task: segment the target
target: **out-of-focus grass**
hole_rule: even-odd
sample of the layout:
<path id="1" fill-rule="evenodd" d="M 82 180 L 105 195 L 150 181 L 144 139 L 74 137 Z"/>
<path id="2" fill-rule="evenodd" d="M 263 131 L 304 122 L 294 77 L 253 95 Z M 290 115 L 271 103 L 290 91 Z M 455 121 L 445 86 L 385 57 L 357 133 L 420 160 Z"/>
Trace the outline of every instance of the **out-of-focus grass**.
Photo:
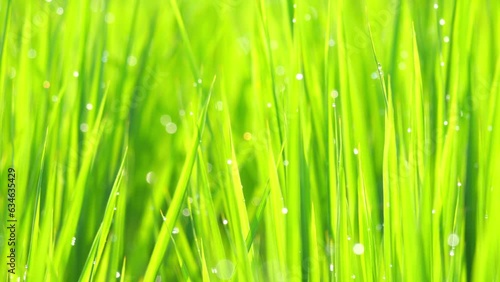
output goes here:
<path id="1" fill-rule="evenodd" d="M 13 166 L 17 173 L 17 273 L 9 277 L 5 263 L 0 264 L 1 277 L 7 280 L 50 281 L 217 281 L 222 280 L 245 281 L 499 281 L 500 249 L 500 190 L 499 95 L 500 63 L 500 1 L 361 1 L 208 1 L 129 1 L 22 1 L 0 0 L 0 99 L 1 257 L 7 257 L 7 170 Z"/>

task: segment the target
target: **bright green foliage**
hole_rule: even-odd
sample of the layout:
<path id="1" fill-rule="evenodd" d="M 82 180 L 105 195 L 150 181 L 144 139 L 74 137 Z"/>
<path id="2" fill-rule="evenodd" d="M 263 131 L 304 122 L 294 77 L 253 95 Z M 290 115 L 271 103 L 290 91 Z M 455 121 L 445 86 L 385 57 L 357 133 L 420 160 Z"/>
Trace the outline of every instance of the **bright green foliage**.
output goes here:
<path id="1" fill-rule="evenodd" d="M 0 279 L 42 281 L 500 281 L 500 86 L 500 2 L 491 0 L 389 0 L 295 0 L 166 0 L 162 1 L 116 0 L 0 0 L 0 242 Z M 15 275 L 7 275 L 7 177 L 10 166 L 16 169 L 17 265 Z"/>

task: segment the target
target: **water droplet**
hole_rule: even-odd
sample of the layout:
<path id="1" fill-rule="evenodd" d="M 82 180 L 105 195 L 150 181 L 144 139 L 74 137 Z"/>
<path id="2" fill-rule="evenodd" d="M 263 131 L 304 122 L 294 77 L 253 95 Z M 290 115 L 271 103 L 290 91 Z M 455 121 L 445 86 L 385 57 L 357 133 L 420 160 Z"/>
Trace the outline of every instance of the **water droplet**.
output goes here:
<path id="1" fill-rule="evenodd" d="M 180 232 L 178 227 L 174 227 L 172 233 L 173 234 L 179 234 L 179 232 Z"/>
<path id="2" fill-rule="evenodd" d="M 462 183 L 459 181 L 458 180 L 457 186 L 460 187 L 462 186 Z"/>
<path id="3" fill-rule="evenodd" d="M 336 107 L 336 103 L 332 103 L 332 107 L 335 108 Z"/>
<path id="4" fill-rule="evenodd" d="M 374 72 L 371 74 L 371 78 L 374 79 L 374 80 L 379 78 L 379 76 L 378 72 Z"/>
<path id="5" fill-rule="evenodd" d="M 71 245 L 74 246 L 76 243 L 76 237 L 72 237 Z"/>
<path id="6" fill-rule="evenodd" d="M 356 279 L 356 276 L 354 274 L 350 277 L 353 279 Z"/>
<path id="7" fill-rule="evenodd" d="M 439 23 L 441 26 L 445 25 L 445 20 L 444 19 L 440 19 L 439 22 Z"/>
<path id="8" fill-rule="evenodd" d="M 185 116 L 185 110 L 179 110 L 179 115 L 181 116 Z"/>
<path id="9" fill-rule="evenodd" d="M 282 213 L 285 214 L 287 214 L 288 213 L 288 209 L 285 207 L 282 208 Z"/>
<path id="10" fill-rule="evenodd" d="M 130 66 L 135 66 L 137 63 L 137 59 L 136 57 L 131 55 L 132 56 L 128 56 L 127 60 L 127 64 Z"/>
<path id="11" fill-rule="evenodd" d="M 405 70 L 406 68 L 406 63 L 405 62 L 401 62 L 398 64 L 398 68 L 401 70 Z"/>
<path id="12" fill-rule="evenodd" d="M 431 212 L 433 213 L 431 214 L 435 214 L 436 212 L 436 210 L 434 208 Z"/>
<path id="13" fill-rule="evenodd" d="M 288 160 L 284 160 L 283 163 L 284 166 L 288 166 L 289 165 L 289 161 Z"/>
<path id="14" fill-rule="evenodd" d="M 442 60 L 440 63 L 441 67 L 444 67 L 445 65 L 445 64 Z"/>
<path id="15" fill-rule="evenodd" d="M 306 21 L 310 21 L 311 19 L 311 15 L 310 14 L 306 14 L 304 17 L 304 18 Z"/>
<path id="16" fill-rule="evenodd" d="M 165 126 L 169 123 L 171 122 L 171 117 L 168 115 L 162 115 L 160 119 L 161 124 Z"/>
<path id="17" fill-rule="evenodd" d="M 82 123 L 81 125 L 80 123 L 80 131 L 84 132 L 84 133 L 88 131 L 88 125 L 86 123 Z"/>
<path id="18" fill-rule="evenodd" d="M 452 247 L 454 247 L 458 245 L 460 240 L 459 241 L 459 236 L 457 234 L 453 233 L 448 236 L 448 245 Z"/>
<path id="19" fill-rule="evenodd" d="M 223 222 L 222 220 L 223 225 L 227 225 L 228 224 L 228 220 L 227 219 L 223 219 Z"/>
<path id="20" fill-rule="evenodd" d="M 44 81 L 43 84 L 43 88 L 47 89 L 50 88 L 50 82 L 48 81 Z"/>
<path id="21" fill-rule="evenodd" d="M 283 76 L 285 73 L 285 68 L 282 66 L 277 66 L 276 69 L 276 74 L 280 76 Z"/>
<path id="22" fill-rule="evenodd" d="M 215 104 L 215 106 L 216 110 L 221 111 L 223 110 L 223 102 L 221 101 L 217 101 Z"/>
<path id="23" fill-rule="evenodd" d="M 455 254 L 454 250 L 451 250 L 449 254 L 450 256 L 454 256 Z"/>
<path id="24" fill-rule="evenodd" d="M 408 128 L 407 131 L 409 133 L 411 133 L 411 128 Z"/>
<path id="25" fill-rule="evenodd" d="M 304 77 L 302 73 L 297 73 L 296 76 L 297 81 L 298 80 L 302 80 Z"/>
<path id="26" fill-rule="evenodd" d="M 296 19 L 294 17 L 292 20 L 292 23 L 296 23 Z"/>
<path id="27" fill-rule="evenodd" d="M 56 103 L 57 102 L 59 101 L 59 97 L 55 95 L 53 95 L 52 98 L 52 102 Z"/>
<path id="28" fill-rule="evenodd" d="M 79 72 L 78 71 L 74 71 L 73 74 L 74 77 L 79 77 Z"/>
<path id="29" fill-rule="evenodd" d="M 87 103 L 86 105 L 86 109 L 90 111 L 93 109 L 93 105 L 91 103 Z"/>
<path id="30" fill-rule="evenodd" d="M 334 100 L 335 99 L 339 96 L 339 92 L 335 89 L 331 91 L 331 96 Z"/>
<path id="31" fill-rule="evenodd" d="M 32 59 L 36 58 L 37 54 L 37 51 L 34 49 L 30 49 L 28 52 L 28 58 Z"/>
<path id="32" fill-rule="evenodd" d="M 154 172 L 151 171 L 146 174 L 146 182 L 149 184 L 153 184 L 156 180 L 156 176 Z"/>
<path id="33" fill-rule="evenodd" d="M 331 47 L 335 46 L 336 43 L 335 43 L 334 39 L 330 39 L 329 42 L 329 46 Z"/>
<path id="34" fill-rule="evenodd" d="M 228 165 L 231 165 L 232 164 L 232 160 L 230 159 L 228 159 L 227 162 Z"/>
<path id="35" fill-rule="evenodd" d="M 267 103 L 267 107 L 270 108 L 271 108 L 272 104 L 271 103 Z"/>
<path id="36" fill-rule="evenodd" d="M 251 201 L 252 205 L 256 206 L 260 206 L 259 205 L 261 201 L 262 200 L 258 197 L 253 197 Z"/>
<path id="37" fill-rule="evenodd" d="M 279 45 L 277 41 L 275 40 L 271 40 L 270 42 L 270 46 L 272 50 L 275 50 L 279 48 Z"/>
<path id="38" fill-rule="evenodd" d="M 457 126 L 455 126 L 455 130 L 458 131 L 460 130 L 460 128 L 457 124 Z"/>
<path id="39" fill-rule="evenodd" d="M 107 14 L 106 12 L 104 19 L 106 23 L 111 24 L 115 21 L 115 17 L 113 13 L 109 12 Z"/>
<path id="40" fill-rule="evenodd" d="M 356 148 L 355 147 L 353 151 L 355 155 L 358 155 L 359 154 L 359 150 Z"/>
<path id="41" fill-rule="evenodd" d="M 451 40 L 450 39 L 448 36 L 445 36 L 443 39 L 444 42 L 447 43 Z"/>
<path id="42" fill-rule="evenodd" d="M 56 11 L 56 12 L 58 15 L 62 15 L 64 13 L 64 9 L 62 7 L 58 7 Z"/>
<path id="43" fill-rule="evenodd" d="M 237 43 L 238 41 L 239 46 L 243 52 L 245 54 L 249 54 L 251 47 L 251 46 L 250 42 L 248 38 L 244 36 L 237 38 Z"/>
<path id="44" fill-rule="evenodd" d="M 243 136 L 244 140 L 249 141 L 252 139 L 252 134 L 249 132 L 245 132 Z"/>
<path id="45" fill-rule="evenodd" d="M 225 259 L 224 259 L 220 261 L 219 261 L 216 266 L 217 271 L 216 274 L 219 279 L 224 280 L 230 280 L 233 276 L 235 272 L 235 264 L 229 260 Z"/>
<path id="46" fill-rule="evenodd" d="M 334 265 L 332 264 L 331 263 L 329 268 L 332 273 L 334 269 Z"/>
<path id="47" fill-rule="evenodd" d="M 490 124 L 488 127 L 488 131 L 492 131 L 493 128 Z"/>
<path id="48" fill-rule="evenodd" d="M 175 123 L 171 122 L 170 122 L 164 127 L 166 128 L 166 132 L 169 134 L 175 134 L 177 130 L 177 125 Z"/>
<path id="49" fill-rule="evenodd" d="M 349 236 L 347 236 L 347 240 L 350 241 L 351 239 L 351 237 Z"/>
<path id="50" fill-rule="evenodd" d="M 121 275 L 120 272 L 116 272 L 116 273 L 115 277 L 118 278 L 120 278 Z"/>
<path id="51" fill-rule="evenodd" d="M 188 208 L 184 208 L 182 212 L 183 216 L 188 217 L 190 216 L 190 210 Z"/>
<path id="52" fill-rule="evenodd" d="M 444 125 L 447 126 L 448 125 L 448 121 L 444 121 Z"/>
<path id="53" fill-rule="evenodd" d="M 10 79 L 14 79 L 15 78 L 17 73 L 15 68 L 13 67 L 11 67 L 9 71 L 9 77 Z"/>
<path id="54" fill-rule="evenodd" d="M 438 7 L 439 7 L 437 3 L 436 3 L 433 5 L 434 9 L 438 9 Z"/>
<path id="55" fill-rule="evenodd" d="M 355 244 L 353 248 L 353 252 L 357 255 L 362 255 L 364 252 L 364 245 L 360 243 L 356 243 L 358 244 Z"/>

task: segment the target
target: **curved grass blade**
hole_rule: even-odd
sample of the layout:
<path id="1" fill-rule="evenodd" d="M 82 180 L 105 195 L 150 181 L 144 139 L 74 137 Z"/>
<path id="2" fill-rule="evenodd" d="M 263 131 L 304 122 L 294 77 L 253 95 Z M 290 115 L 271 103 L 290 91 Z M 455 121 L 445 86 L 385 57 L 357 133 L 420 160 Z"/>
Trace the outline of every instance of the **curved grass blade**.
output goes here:
<path id="1" fill-rule="evenodd" d="M 144 279 L 146 281 L 153 281 L 162 261 L 170 241 L 170 236 L 181 210 L 182 204 L 184 200 L 186 193 L 191 173 L 194 166 L 199 145 L 201 140 L 204 127 L 206 120 L 209 105 L 215 81 L 215 76 L 214 79 L 198 123 L 198 127 L 196 136 L 192 142 L 190 150 L 185 162 L 178 182 L 164 222 L 158 235 L 156 243 L 148 265 L 146 271 Z"/>
<path id="2" fill-rule="evenodd" d="M 90 281 L 99 265 L 100 260 L 105 248 L 107 239 L 111 226 L 114 214 L 114 208 L 116 204 L 117 199 L 116 195 L 121 184 L 122 179 L 124 172 L 124 167 L 127 156 L 128 148 L 126 148 L 123 157 L 121 164 L 119 169 L 109 196 L 105 211 L 103 220 L 92 245 L 91 250 L 88 256 L 84 267 L 81 275 L 79 281 Z"/>

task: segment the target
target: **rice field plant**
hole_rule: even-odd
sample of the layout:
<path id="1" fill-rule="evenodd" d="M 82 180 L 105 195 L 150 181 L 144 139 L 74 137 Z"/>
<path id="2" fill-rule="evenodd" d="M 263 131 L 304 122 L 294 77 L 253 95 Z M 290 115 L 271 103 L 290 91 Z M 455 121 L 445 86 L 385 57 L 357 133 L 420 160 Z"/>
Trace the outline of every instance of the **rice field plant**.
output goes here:
<path id="1" fill-rule="evenodd" d="M 0 255 L 1 281 L 473 281 L 500 281 L 500 112 L 500 1 L 488 0 L 363 0 L 197 0 L 76 0 L 0 0 Z"/>

